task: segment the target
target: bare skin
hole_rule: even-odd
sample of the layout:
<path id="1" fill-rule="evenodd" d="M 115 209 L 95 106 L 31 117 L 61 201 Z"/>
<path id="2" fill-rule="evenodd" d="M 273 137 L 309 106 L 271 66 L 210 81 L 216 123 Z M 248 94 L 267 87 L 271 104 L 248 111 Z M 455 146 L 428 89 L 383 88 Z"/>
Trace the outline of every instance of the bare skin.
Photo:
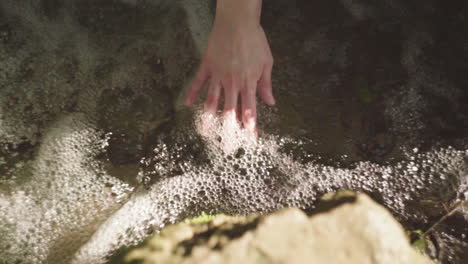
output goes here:
<path id="1" fill-rule="evenodd" d="M 216 115 L 221 96 L 224 95 L 224 104 L 223 117 L 227 120 L 240 120 L 246 130 L 256 133 L 256 95 L 258 94 L 267 105 L 275 105 L 275 100 L 272 93 L 271 78 L 273 59 L 267 39 L 263 29 L 260 24 L 260 19 L 262 0 L 217 0 L 216 14 L 214 23 L 200 67 L 185 98 L 186 106 L 192 106 L 205 83 L 210 82 L 204 107 L 205 112 L 212 115 Z M 241 116 L 237 117 L 239 112 Z"/>

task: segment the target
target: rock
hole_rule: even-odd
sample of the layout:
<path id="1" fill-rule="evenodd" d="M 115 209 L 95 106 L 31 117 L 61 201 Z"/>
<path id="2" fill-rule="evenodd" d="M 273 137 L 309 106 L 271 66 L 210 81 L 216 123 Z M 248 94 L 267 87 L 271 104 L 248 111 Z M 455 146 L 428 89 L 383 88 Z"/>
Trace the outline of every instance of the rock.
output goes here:
<path id="1" fill-rule="evenodd" d="M 208 223 L 183 223 L 167 227 L 158 235 L 152 238 L 144 246 L 131 251 L 125 260 L 144 264 L 185 263 L 289 263 L 371 263 L 388 264 L 405 263 L 432 263 L 429 259 L 419 254 L 410 244 L 401 225 L 396 221 L 388 211 L 365 195 L 346 192 L 341 192 L 327 197 L 324 206 L 318 208 L 317 212 L 308 217 L 302 210 L 295 208 L 284 209 L 265 216 L 253 216 L 245 218 L 236 218 L 218 217 Z M 330 208 L 331 202 L 336 205 Z"/>

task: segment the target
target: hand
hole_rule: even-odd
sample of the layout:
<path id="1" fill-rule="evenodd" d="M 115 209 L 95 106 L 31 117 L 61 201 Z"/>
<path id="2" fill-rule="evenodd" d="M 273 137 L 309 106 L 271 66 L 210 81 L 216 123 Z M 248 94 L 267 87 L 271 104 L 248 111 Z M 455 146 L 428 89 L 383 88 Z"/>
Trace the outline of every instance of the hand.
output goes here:
<path id="1" fill-rule="evenodd" d="M 207 113 L 215 115 L 217 111 L 221 93 L 224 92 L 224 115 L 225 119 L 237 120 L 237 112 L 242 113 L 239 118 L 242 122 L 244 129 L 254 132 L 256 131 L 256 93 L 260 96 L 266 104 L 273 105 L 275 101 L 272 94 L 271 75 L 273 60 L 267 39 L 259 21 L 260 17 L 261 0 L 218 0 L 215 20 L 201 65 L 192 83 L 185 100 L 186 106 L 192 106 L 205 82 L 209 80 L 209 87 L 204 108 Z"/>

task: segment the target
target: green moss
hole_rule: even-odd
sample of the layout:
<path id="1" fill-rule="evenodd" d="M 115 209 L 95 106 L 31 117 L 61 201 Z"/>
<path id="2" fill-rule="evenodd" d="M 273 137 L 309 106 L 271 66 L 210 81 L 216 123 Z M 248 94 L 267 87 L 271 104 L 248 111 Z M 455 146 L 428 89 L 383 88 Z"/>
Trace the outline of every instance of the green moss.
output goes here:
<path id="1" fill-rule="evenodd" d="M 423 236 L 423 232 L 420 230 L 414 230 L 412 231 L 408 231 L 406 232 L 410 240 L 413 247 L 419 252 L 423 254 L 424 254 L 428 245 L 426 238 Z"/>
<path id="2" fill-rule="evenodd" d="M 368 88 L 364 86 L 363 86 L 359 88 L 358 92 L 358 96 L 361 102 L 365 104 L 370 104 L 372 102 L 372 98 L 370 92 Z"/>
<path id="3" fill-rule="evenodd" d="M 185 220 L 186 223 L 207 223 L 214 219 L 215 217 L 223 215 L 224 214 L 213 215 L 209 215 L 203 212 L 202 214 L 196 217 L 188 219 Z"/>
<path id="4" fill-rule="evenodd" d="M 356 78 L 355 84 L 357 88 L 357 95 L 360 101 L 365 104 L 369 104 L 372 102 L 372 98 L 371 93 L 369 89 L 369 83 L 365 76 L 366 75 L 357 75 Z"/>

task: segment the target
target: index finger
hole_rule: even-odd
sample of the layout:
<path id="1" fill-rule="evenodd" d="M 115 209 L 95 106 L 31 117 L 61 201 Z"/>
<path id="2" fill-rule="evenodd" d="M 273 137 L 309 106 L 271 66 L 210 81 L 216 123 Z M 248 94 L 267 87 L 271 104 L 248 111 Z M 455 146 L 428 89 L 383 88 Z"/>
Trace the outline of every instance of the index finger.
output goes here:
<path id="1" fill-rule="evenodd" d="M 204 62 L 200 67 L 200 68 L 192 81 L 192 82 L 191 86 L 188 91 L 185 100 L 185 105 L 188 106 L 192 106 L 199 92 L 208 78 L 209 77 L 208 70 Z"/>

